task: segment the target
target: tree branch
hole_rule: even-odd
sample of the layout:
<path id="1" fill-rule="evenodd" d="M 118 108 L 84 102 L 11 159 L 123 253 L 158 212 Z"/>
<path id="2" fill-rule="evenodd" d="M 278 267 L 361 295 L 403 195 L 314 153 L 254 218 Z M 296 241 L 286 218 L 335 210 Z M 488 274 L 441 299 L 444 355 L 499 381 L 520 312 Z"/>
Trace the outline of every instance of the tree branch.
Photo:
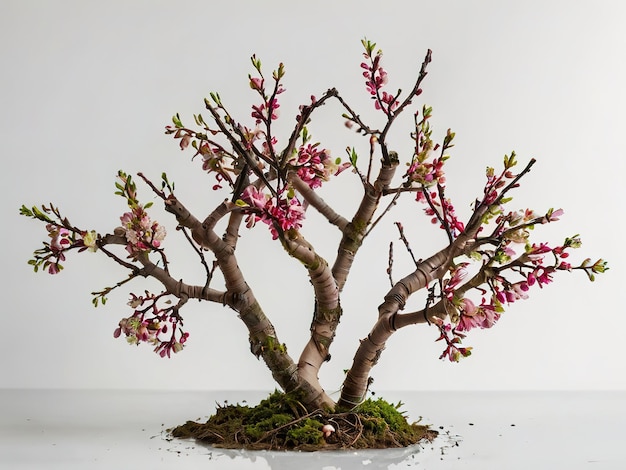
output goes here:
<path id="1" fill-rule="evenodd" d="M 325 202 L 312 188 L 299 177 L 295 171 L 289 171 L 287 174 L 287 179 L 297 192 L 301 194 L 304 199 L 309 205 L 313 207 L 333 225 L 337 226 L 342 231 L 345 229 L 349 221 L 334 211 L 332 207 Z"/>

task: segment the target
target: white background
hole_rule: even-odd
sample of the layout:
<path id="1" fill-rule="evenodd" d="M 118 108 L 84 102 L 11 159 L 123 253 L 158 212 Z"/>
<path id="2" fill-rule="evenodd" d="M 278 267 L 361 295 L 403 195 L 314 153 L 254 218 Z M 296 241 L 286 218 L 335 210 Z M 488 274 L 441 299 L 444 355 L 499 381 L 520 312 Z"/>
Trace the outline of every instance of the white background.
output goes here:
<path id="1" fill-rule="evenodd" d="M 12 1 L 4 1 L 0 18 L 0 152 L 3 168 L 2 226 L 3 268 L 0 355 L 0 387 L 175 389 L 273 389 L 268 370 L 249 353 L 246 332 L 234 313 L 216 305 L 188 305 L 183 312 L 191 336 L 184 352 L 164 361 L 146 347 L 132 348 L 111 336 L 120 318 L 129 314 L 126 288 L 114 293 L 106 307 L 92 308 L 90 293 L 123 279 L 126 273 L 99 254 L 71 255 L 61 275 L 34 274 L 26 262 L 47 235 L 42 225 L 17 215 L 20 204 L 56 203 L 76 226 L 111 233 L 126 208 L 123 200 L 113 195 L 116 170 L 143 171 L 157 181 L 163 170 L 177 183 L 177 194 L 200 219 L 224 196 L 210 191 L 214 181 L 162 130 L 176 111 L 190 124 L 210 91 L 218 91 L 234 116 L 245 122 L 256 97 L 246 84 L 253 52 L 262 59 L 267 75 L 282 60 L 287 71 L 281 109 L 282 139 L 284 143 L 299 104 L 335 85 L 365 119 L 377 119 L 361 78 L 361 38 L 368 37 L 382 47 L 391 90 L 411 87 L 427 48 L 434 50 L 421 101 L 434 106 L 435 137 L 441 138 L 449 126 L 458 134 L 448 169 L 448 193 L 462 215 L 482 189 L 486 165 L 500 166 L 503 155 L 515 149 L 522 163 L 533 157 L 539 160 L 511 204 L 517 208 L 564 207 L 566 214 L 560 223 L 536 229 L 537 241 L 557 242 L 579 232 L 585 245 L 576 256 L 609 259 L 611 270 L 591 285 L 581 273 L 558 276 L 554 284 L 509 309 L 494 330 L 472 332 L 465 342 L 475 348 L 473 356 L 456 365 L 437 360 L 442 348 L 432 327 L 408 328 L 394 335 L 374 372 L 375 389 L 415 390 L 564 389 L 625 389 L 622 336 L 626 328 L 622 297 L 625 259 L 621 245 L 624 161 L 622 139 L 626 98 L 626 36 L 623 31 L 626 9 L 620 1 L 574 2 L 564 1 L 408 1 L 404 2 L 184 1 Z M 402 219 L 411 230 L 412 246 L 418 257 L 426 257 L 445 243 L 443 233 L 431 227 L 418 206 L 394 211 L 361 252 L 343 299 L 345 313 L 332 351 L 333 359 L 320 374 L 327 391 L 337 390 L 360 337 L 366 335 L 388 286 L 385 273 L 388 242 L 398 238 L 390 223 Z M 311 309 L 309 286 L 303 268 L 271 243 L 264 226 L 242 239 L 240 260 L 250 283 L 295 358 L 307 338 Z M 337 157 L 347 145 L 366 145 L 343 127 L 338 106 L 327 106 L 312 132 Z M 190 283 L 202 283 L 193 253 L 189 255 L 169 219 L 156 206 L 152 216 L 170 228 L 165 243 L 175 273 Z M 330 260 L 337 233 L 311 215 L 304 231 Z M 344 172 L 326 194 L 340 198 L 338 208 L 345 216 L 359 192 L 352 174 Z M 409 263 L 396 243 L 396 279 Z M 404 156 L 409 145 L 405 133 L 397 133 L 397 148 Z M 159 286 L 149 283 L 130 286 L 136 292 Z M 140 198 L 152 199 L 149 189 L 140 187 Z"/>

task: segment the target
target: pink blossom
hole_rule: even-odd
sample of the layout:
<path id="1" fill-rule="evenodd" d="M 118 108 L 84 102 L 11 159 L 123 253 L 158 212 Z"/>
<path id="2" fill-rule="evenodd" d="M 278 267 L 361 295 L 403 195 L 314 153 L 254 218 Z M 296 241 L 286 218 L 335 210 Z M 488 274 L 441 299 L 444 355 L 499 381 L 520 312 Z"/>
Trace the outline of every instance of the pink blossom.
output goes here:
<path id="1" fill-rule="evenodd" d="M 244 190 L 241 196 L 241 200 L 258 210 L 249 214 L 247 221 L 248 228 L 254 226 L 255 222 L 260 220 L 269 226 L 273 239 L 277 239 L 279 235 L 276 225 L 284 232 L 293 229 L 299 229 L 305 216 L 304 209 L 299 200 L 295 196 L 291 198 L 286 197 L 284 192 L 277 197 L 270 198 L 266 196 L 251 185 Z"/>
<path id="2" fill-rule="evenodd" d="M 562 209 L 559 209 L 555 210 L 550 210 L 546 216 L 547 221 L 550 222 L 558 221 L 560 217 L 564 214 L 564 210 Z"/>
<path id="3" fill-rule="evenodd" d="M 544 285 L 552 282 L 552 274 L 556 268 L 539 266 L 533 271 L 532 275 L 533 279 L 537 281 L 538 284 L 541 288 Z M 532 285 L 528 279 L 527 277 L 528 285 Z"/>
<path id="4" fill-rule="evenodd" d="M 462 312 L 456 330 L 461 331 L 468 331 L 477 327 L 483 329 L 491 328 L 496 323 L 500 316 L 496 311 L 492 304 L 485 304 L 483 303 L 474 314 L 467 314 Z"/>
<path id="5" fill-rule="evenodd" d="M 462 357 L 467 357 L 471 355 L 472 347 L 460 347 L 449 343 L 447 347 L 444 351 L 440 357 L 440 359 L 447 358 L 451 362 L 459 362 Z"/>
<path id="6" fill-rule="evenodd" d="M 253 112 L 252 110 L 251 116 L 256 119 L 256 124 L 260 124 L 261 122 L 265 122 L 272 121 L 277 119 L 279 115 L 278 109 L 280 106 L 277 99 L 275 98 L 258 106 L 252 106 Z"/>
<path id="7" fill-rule="evenodd" d="M 50 243 L 50 247 L 51 251 L 56 252 L 60 252 L 70 247 L 71 242 L 69 238 L 70 233 L 68 229 L 51 224 L 47 224 L 46 229 L 48 230 L 48 234 L 51 239 Z"/>
<path id="8" fill-rule="evenodd" d="M 282 231 L 287 231 L 291 229 L 297 229 L 301 228 L 305 214 L 302 206 L 297 198 L 295 196 L 289 200 L 285 199 L 278 199 L 278 205 L 269 208 L 269 213 L 273 219 L 277 221 Z M 277 239 L 279 234 L 273 224 L 270 224 L 270 229 L 274 240 Z"/>
<path id="9" fill-rule="evenodd" d="M 319 143 L 304 145 L 300 147 L 297 154 L 290 160 L 290 164 L 297 169 L 298 176 L 313 189 L 320 187 L 322 183 L 329 180 L 331 176 L 338 174 L 346 168 L 350 166 L 348 162 L 341 164 L 330 156 L 328 150 L 319 148 Z"/>
<path id="10" fill-rule="evenodd" d="M 253 207 L 258 208 L 265 208 L 266 204 L 268 200 L 265 194 L 256 189 L 253 185 L 249 185 L 249 186 L 245 188 L 241 195 L 241 199 L 248 204 Z"/>
<path id="11" fill-rule="evenodd" d="M 157 223 L 152 221 L 141 205 L 139 205 L 133 208 L 131 212 L 124 213 L 120 218 L 126 239 L 128 243 L 126 249 L 129 253 L 130 257 L 135 257 L 142 252 L 148 251 L 154 248 L 159 248 L 166 235 L 166 231 L 164 227 Z"/>
<path id="12" fill-rule="evenodd" d="M 179 143 L 181 150 L 185 150 L 191 142 L 191 137 L 189 134 L 185 134 L 181 139 Z"/>
<path id="13" fill-rule="evenodd" d="M 454 295 L 454 291 L 461 283 L 467 276 L 467 272 L 466 268 L 470 263 L 461 263 L 453 268 L 451 276 L 444 284 L 444 293 L 448 299 L 448 300 L 452 300 Z"/>
<path id="14" fill-rule="evenodd" d="M 51 274 L 55 274 L 59 273 L 62 268 L 60 264 L 57 262 L 51 262 L 48 266 L 48 273 Z"/>
<path id="15" fill-rule="evenodd" d="M 558 266 L 557 269 L 571 271 L 572 267 L 573 266 L 569 263 L 562 261 L 561 262 Z"/>
<path id="16" fill-rule="evenodd" d="M 386 114 L 394 110 L 398 107 L 399 103 L 393 95 L 389 94 L 384 90 L 380 99 L 376 99 L 374 104 L 377 110 L 383 110 Z M 386 106 L 382 107 L 384 103 Z"/>
<path id="17" fill-rule="evenodd" d="M 526 253 L 530 260 L 537 262 L 542 260 L 545 254 L 551 252 L 552 250 L 547 244 L 542 242 L 540 245 L 532 244 L 532 246 L 526 246 Z"/>

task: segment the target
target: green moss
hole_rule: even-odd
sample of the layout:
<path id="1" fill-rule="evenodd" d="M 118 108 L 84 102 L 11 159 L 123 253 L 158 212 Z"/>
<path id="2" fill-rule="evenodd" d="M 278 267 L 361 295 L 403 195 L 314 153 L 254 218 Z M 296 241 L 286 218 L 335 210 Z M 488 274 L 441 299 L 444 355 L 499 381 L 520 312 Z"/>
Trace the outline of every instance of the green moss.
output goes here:
<path id="1" fill-rule="evenodd" d="M 258 440 L 262 438 L 267 432 L 293 421 L 293 416 L 286 414 L 275 414 L 257 422 L 253 420 L 251 424 L 246 424 L 244 427 L 245 432 L 251 439 Z"/>
<path id="2" fill-rule="evenodd" d="M 316 446 L 323 444 L 323 434 L 321 430 L 323 423 L 314 419 L 307 418 L 296 425 L 287 431 L 286 436 L 285 445 L 296 447 L 307 445 Z"/>
<path id="3" fill-rule="evenodd" d="M 262 347 L 262 352 L 273 351 L 278 351 L 283 354 L 286 353 L 286 346 L 278 342 L 277 343 L 275 338 L 271 336 L 267 336 Z"/>
<path id="4" fill-rule="evenodd" d="M 392 431 L 398 431 L 407 427 L 408 423 L 405 416 L 398 410 L 402 406 L 402 402 L 395 405 L 389 403 L 380 398 L 374 401 L 370 399 L 366 400 L 356 408 L 356 412 L 363 415 L 364 419 L 364 426 L 376 433 L 382 433 L 387 427 Z"/>
<path id="5" fill-rule="evenodd" d="M 353 410 L 342 412 L 331 413 L 321 410 L 308 411 L 303 404 L 299 393 L 286 394 L 276 391 L 254 407 L 239 404 L 218 406 L 216 412 L 206 423 L 188 422 L 171 430 L 172 436 L 180 438 L 193 438 L 210 444 L 216 447 L 283 450 L 288 449 L 304 450 L 401 447 L 414 444 L 424 439 L 431 439 L 437 434 L 424 426 L 410 424 L 399 410 L 401 404 L 393 405 L 381 399 L 367 400 Z M 324 424 L 332 424 L 336 431 L 326 438 L 321 431 Z"/>
<path id="6" fill-rule="evenodd" d="M 363 220 L 359 219 L 356 219 L 352 221 L 352 225 L 353 231 L 355 234 L 362 235 L 364 234 L 368 225 L 368 221 Z M 360 241 L 358 244 L 360 245 Z"/>

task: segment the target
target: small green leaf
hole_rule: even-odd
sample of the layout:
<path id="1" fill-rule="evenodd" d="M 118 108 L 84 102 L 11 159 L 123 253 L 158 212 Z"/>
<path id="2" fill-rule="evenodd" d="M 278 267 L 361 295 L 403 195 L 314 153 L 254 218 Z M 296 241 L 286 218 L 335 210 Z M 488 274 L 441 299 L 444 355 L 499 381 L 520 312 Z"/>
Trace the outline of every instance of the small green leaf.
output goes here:
<path id="1" fill-rule="evenodd" d="M 20 209 L 20 214 L 29 217 L 33 217 L 33 212 L 24 205 L 22 205 Z"/>
<path id="2" fill-rule="evenodd" d="M 283 77 L 284 77 L 285 73 L 284 69 L 284 65 L 281 61 L 277 70 L 273 72 L 273 76 L 274 80 L 278 81 L 279 80 Z"/>
<path id="3" fill-rule="evenodd" d="M 354 168 L 355 166 L 356 168 L 358 157 L 358 156 L 354 148 L 347 147 L 346 150 L 349 155 L 350 162 Z"/>
<path id="4" fill-rule="evenodd" d="M 194 119 L 197 125 L 200 126 L 204 125 L 205 123 L 201 114 L 197 114 L 196 116 L 194 113 Z"/>
<path id="5" fill-rule="evenodd" d="M 182 122 L 181 122 L 179 114 L 178 113 L 172 117 L 172 121 L 176 128 L 182 128 L 183 126 Z"/>
<path id="6" fill-rule="evenodd" d="M 221 106 L 221 100 L 219 94 L 220 93 L 212 92 L 210 94 L 211 99 L 213 100 L 216 105 Z M 210 106 L 210 104 L 205 98 L 205 104 L 208 106 Z"/>
<path id="7" fill-rule="evenodd" d="M 513 151 L 510 156 L 510 157 L 506 155 L 504 157 L 504 165 L 505 169 L 509 169 L 516 165 L 517 164 L 516 157 L 516 153 Z"/>

